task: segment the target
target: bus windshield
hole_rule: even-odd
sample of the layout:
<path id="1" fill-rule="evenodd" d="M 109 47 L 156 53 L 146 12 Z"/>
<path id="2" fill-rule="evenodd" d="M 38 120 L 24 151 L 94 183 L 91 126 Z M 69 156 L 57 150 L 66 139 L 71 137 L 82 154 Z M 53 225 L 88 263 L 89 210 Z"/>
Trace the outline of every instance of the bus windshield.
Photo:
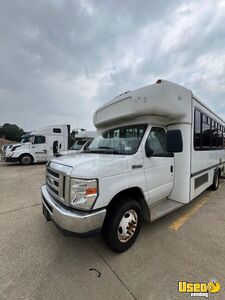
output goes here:
<path id="1" fill-rule="evenodd" d="M 119 127 L 112 129 L 108 130 L 104 132 L 96 138 L 94 139 L 85 152 L 94 153 L 114 154 L 127 155 L 131 155 L 137 152 L 138 149 L 148 124 L 137 124 L 139 125 L 134 125 Z"/>
<path id="2" fill-rule="evenodd" d="M 82 147 L 87 141 L 85 140 L 77 140 L 74 144 L 70 149 L 71 150 L 80 150 Z"/>

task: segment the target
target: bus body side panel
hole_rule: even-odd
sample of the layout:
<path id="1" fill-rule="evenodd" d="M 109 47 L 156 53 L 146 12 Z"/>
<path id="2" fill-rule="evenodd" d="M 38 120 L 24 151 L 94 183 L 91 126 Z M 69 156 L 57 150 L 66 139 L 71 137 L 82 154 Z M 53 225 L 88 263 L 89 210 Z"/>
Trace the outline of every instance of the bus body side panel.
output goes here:
<path id="1" fill-rule="evenodd" d="M 214 176 L 215 170 L 218 166 L 223 170 L 225 159 L 225 149 L 215 150 L 194 150 L 194 119 L 193 117 L 192 136 L 191 163 L 191 200 L 193 199 L 201 193 L 211 185 L 212 185 Z M 225 123 L 223 122 L 215 115 L 200 103 L 193 98 L 193 110 L 192 112 L 194 117 L 194 112 L 195 108 L 196 108 L 206 115 L 219 123 L 225 127 Z"/>
<path id="2" fill-rule="evenodd" d="M 215 170 L 215 168 L 212 169 L 206 172 L 204 172 L 198 175 L 194 176 L 191 177 L 191 200 L 192 200 L 204 191 L 210 186 L 211 186 L 213 182 L 213 178 Z"/>
<path id="3" fill-rule="evenodd" d="M 182 203 L 188 203 L 190 200 L 190 165 L 191 153 L 190 149 L 191 141 L 191 124 L 176 124 L 167 126 L 167 130 L 174 129 L 180 129 L 182 133 L 183 141 L 183 151 L 180 153 L 175 153 L 174 156 L 174 186 L 172 191 L 168 198 L 175 201 Z"/>

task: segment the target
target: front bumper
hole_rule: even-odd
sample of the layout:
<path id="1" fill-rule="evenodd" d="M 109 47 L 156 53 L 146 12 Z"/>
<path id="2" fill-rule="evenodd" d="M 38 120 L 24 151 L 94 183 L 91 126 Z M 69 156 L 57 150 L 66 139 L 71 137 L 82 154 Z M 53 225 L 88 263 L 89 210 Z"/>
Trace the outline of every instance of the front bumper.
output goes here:
<path id="1" fill-rule="evenodd" d="M 47 191 L 46 185 L 41 187 L 42 193 L 42 202 L 44 206 L 47 210 L 49 214 L 50 219 L 54 221 L 59 227 L 67 231 L 72 232 L 79 235 L 88 235 L 93 232 L 99 231 L 102 227 L 106 213 L 106 209 L 102 209 L 97 211 L 89 212 L 83 212 L 75 210 L 60 204 L 60 203 L 55 201 Z"/>
<path id="2" fill-rule="evenodd" d="M 5 157 L 5 162 L 18 162 L 19 161 L 17 157 Z"/>

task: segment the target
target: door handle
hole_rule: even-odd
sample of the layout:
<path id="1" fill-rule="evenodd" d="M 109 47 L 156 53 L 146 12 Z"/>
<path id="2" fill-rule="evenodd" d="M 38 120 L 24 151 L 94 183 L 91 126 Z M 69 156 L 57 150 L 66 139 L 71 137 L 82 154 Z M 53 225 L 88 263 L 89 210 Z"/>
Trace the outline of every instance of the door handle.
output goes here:
<path id="1" fill-rule="evenodd" d="M 170 172 L 173 173 L 173 165 L 171 165 L 170 168 Z"/>
<path id="2" fill-rule="evenodd" d="M 141 168 L 144 166 L 142 164 L 138 164 L 136 165 L 132 165 L 132 169 L 136 169 Z"/>

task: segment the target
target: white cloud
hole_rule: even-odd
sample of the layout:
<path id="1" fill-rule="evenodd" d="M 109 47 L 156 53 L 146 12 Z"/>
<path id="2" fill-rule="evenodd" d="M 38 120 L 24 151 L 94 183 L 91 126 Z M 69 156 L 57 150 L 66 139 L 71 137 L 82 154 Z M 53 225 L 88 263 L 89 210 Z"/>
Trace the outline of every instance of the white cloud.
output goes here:
<path id="1" fill-rule="evenodd" d="M 183 84 L 192 89 L 196 95 L 220 111 L 225 116 L 224 94 L 225 62 L 225 29 L 224 25 L 225 13 L 225 1 L 193 1 L 169 1 L 163 0 L 157 1 L 138 1 L 132 0 L 128 2 L 84 0 L 79 1 L 41 0 L 37 2 L 21 1 L 16 0 L 13 4 L 9 1 L 0 3 L 0 123 L 9 122 L 16 123 L 27 130 L 53 123 L 69 123 L 74 127 L 93 128 L 92 115 L 96 108 L 125 90 L 131 90 L 153 82 L 160 77 Z"/>

